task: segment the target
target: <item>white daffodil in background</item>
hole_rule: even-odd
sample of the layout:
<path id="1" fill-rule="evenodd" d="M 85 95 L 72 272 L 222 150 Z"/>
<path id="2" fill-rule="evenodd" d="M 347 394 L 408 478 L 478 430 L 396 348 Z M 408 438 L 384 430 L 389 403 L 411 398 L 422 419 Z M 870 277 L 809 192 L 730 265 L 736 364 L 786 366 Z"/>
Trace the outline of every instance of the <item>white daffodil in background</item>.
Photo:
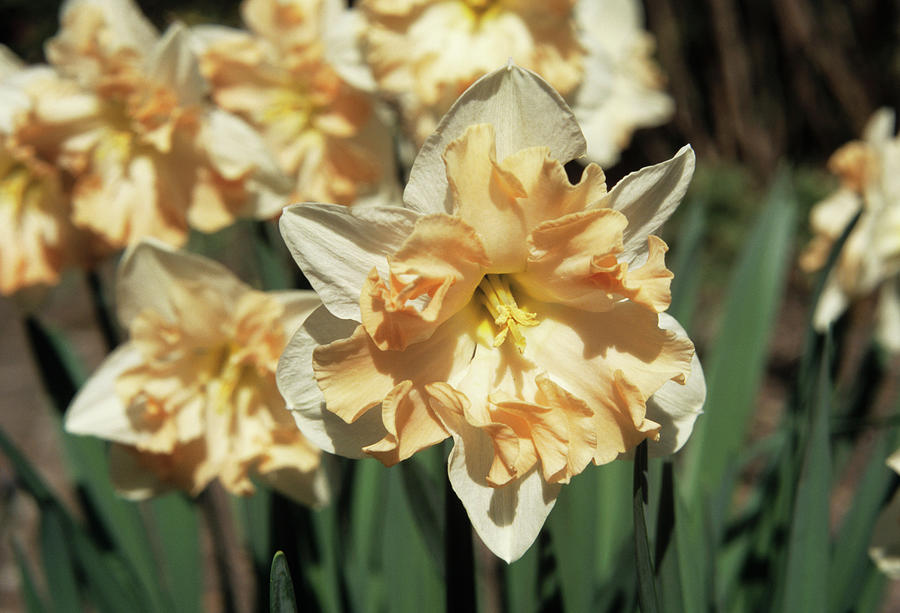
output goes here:
<path id="1" fill-rule="evenodd" d="M 201 26 L 194 28 L 204 73 L 210 81 L 216 102 L 223 108 L 238 114 L 259 129 L 276 155 L 281 169 L 294 180 L 292 198 L 349 204 L 398 195 L 391 133 L 377 112 L 373 96 L 349 82 L 340 69 L 347 63 L 337 59 L 346 55 L 341 51 L 356 45 L 357 25 L 342 0 L 244 0 L 242 14 L 250 32 L 218 26 Z"/>
<path id="2" fill-rule="evenodd" d="M 65 426 L 70 433 L 98 436 L 111 441 L 111 476 L 118 492 L 137 499 L 176 487 L 195 495 L 216 477 L 233 494 L 253 493 L 252 476 L 305 504 L 320 505 L 328 500 L 329 490 L 322 465 L 322 453 L 301 434 L 278 392 L 275 379 L 277 360 L 291 334 L 320 302 L 312 291 L 262 293 L 246 286 L 220 265 L 203 257 L 174 251 L 159 244 L 144 242 L 128 250 L 119 266 L 116 290 L 119 320 L 130 332 L 130 340 L 112 353 L 76 396 L 66 415 Z"/>
<path id="3" fill-rule="evenodd" d="M 870 556 L 879 569 L 893 579 L 900 579 L 900 491 L 897 491 L 887 506 L 881 512 L 874 526 L 869 552 Z M 887 465 L 896 473 L 900 474 L 900 451 L 895 451 L 887 460 Z"/>
<path id="4" fill-rule="evenodd" d="M 590 463 L 608 463 L 649 439 L 651 454 L 672 454 L 687 440 L 705 397 L 705 382 L 694 347 L 679 324 L 667 314 L 671 276 L 664 263 L 665 243 L 653 234 L 678 205 L 693 173 L 694 155 L 688 146 L 667 162 L 629 175 L 608 193 L 601 167 L 589 165 L 576 186 L 569 183 L 562 163 L 585 154 L 585 141 L 571 112 L 557 92 L 535 74 L 511 64 L 480 79 L 456 102 L 417 156 L 401 207 L 350 208 L 321 204 L 288 206 L 281 220 L 282 233 L 295 258 L 323 302 L 290 341 L 278 366 L 278 384 L 302 429 L 321 448 L 350 457 L 373 456 L 389 466 L 451 436 L 454 441 L 447 473 L 478 534 L 491 550 L 506 561 L 518 559 L 533 542 L 561 487 Z"/>
<path id="5" fill-rule="evenodd" d="M 814 325 L 819 330 L 824 330 L 843 313 L 852 301 L 875 291 L 879 292 L 877 337 L 884 346 L 893 352 L 900 352 L 900 221 L 900 137 L 895 136 L 895 116 L 893 110 L 881 109 L 871 118 L 865 129 L 863 140 L 851 142 L 838 149 L 829 160 L 828 168 L 840 178 L 841 186 L 836 192 L 813 208 L 809 219 L 814 237 L 801 258 L 801 265 L 808 271 L 818 270 L 823 266 L 834 243 L 857 213 L 862 214 L 843 247 L 836 264 L 829 276 L 814 315 Z"/>
<path id="6" fill-rule="evenodd" d="M 45 154 L 52 146 L 52 136 L 38 130 L 28 118 L 34 113 L 34 100 L 26 93 L 31 88 L 38 87 L 46 94 L 55 94 L 66 87 L 48 67 L 26 67 L 7 48 L 0 45 L 0 293 L 8 295 L 28 287 L 57 284 L 62 268 L 82 263 L 82 237 L 70 221 L 71 208 L 60 171 Z"/>
<path id="7" fill-rule="evenodd" d="M 84 94 L 75 100 L 69 97 L 42 99 L 37 106 L 37 118 L 47 133 L 62 133 L 59 162 L 73 177 L 73 217 L 75 224 L 96 233 L 112 248 L 120 248 L 149 235 L 176 246 L 184 242 L 189 226 L 209 233 L 231 224 L 237 216 L 272 217 L 278 212 L 290 187 L 259 136 L 250 126 L 235 116 L 207 104 L 207 90 L 185 28 L 176 23 L 160 37 L 130 0 L 68 0 L 61 8 L 61 29 L 46 45 L 46 56 L 58 72 L 81 85 Z"/>
<path id="8" fill-rule="evenodd" d="M 358 4 L 369 24 L 363 39 L 364 52 L 379 88 L 399 102 L 409 130 L 420 145 L 457 97 L 479 77 L 510 59 L 544 77 L 568 101 L 587 136 L 589 159 L 605 166 L 615 163 L 635 128 L 658 125 L 668 120 L 674 107 L 670 98 L 662 91 L 663 80 L 652 58 L 653 38 L 643 29 L 640 3 L 632 0 L 363 0 Z"/>

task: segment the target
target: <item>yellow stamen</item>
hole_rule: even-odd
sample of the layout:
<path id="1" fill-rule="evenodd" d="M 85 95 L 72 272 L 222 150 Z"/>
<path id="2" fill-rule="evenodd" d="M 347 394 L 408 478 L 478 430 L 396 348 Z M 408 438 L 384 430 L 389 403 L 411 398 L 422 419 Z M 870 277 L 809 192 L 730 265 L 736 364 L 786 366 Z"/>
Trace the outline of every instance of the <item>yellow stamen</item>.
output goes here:
<path id="1" fill-rule="evenodd" d="M 495 326 L 499 329 L 493 340 L 493 346 L 498 347 L 505 341 L 508 336 L 512 337 L 519 352 L 524 353 L 526 342 L 521 330 L 520 326 L 530 327 L 537 326 L 539 322 L 536 315 L 519 307 L 512 294 L 507 280 L 501 275 L 490 274 L 485 276 L 479 285 L 481 292 L 478 296 L 493 318 Z"/>

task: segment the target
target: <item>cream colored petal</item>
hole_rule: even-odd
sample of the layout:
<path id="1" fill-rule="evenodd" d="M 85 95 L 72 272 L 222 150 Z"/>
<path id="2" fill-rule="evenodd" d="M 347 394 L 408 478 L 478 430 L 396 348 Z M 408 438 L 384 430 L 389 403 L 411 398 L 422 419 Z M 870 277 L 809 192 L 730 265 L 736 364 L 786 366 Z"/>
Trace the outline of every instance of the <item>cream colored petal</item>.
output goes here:
<path id="1" fill-rule="evenodd" d="M 359 324 L 336 318 L 324 305 L 314 311 L 290 340 L 279 361 L 276 377 L 279 389 L 300 430 L 314 444 L 323 450 L 343 456 L 356 458 L 365 457 L 362 448 L 379 440 L 385 435 L 379 411 L 370 411 L 350 425 L 333 413 L 325 409 L 323 396 L 316 381 L 313 370 L 312 355 L 316 347 L 350 336 Z"/>
<path id="2" fill-rule="evenodd" d="M 871 558 L 878 568 L 892 579 L 900 579 L 900 489 L 893 496 L 889 504 L 881 512 L 874 526 L 869 552 Z"/>
<path id="3" fill-rule="evenodd" d="M 624 232 L 624 253 L 621 259 L 628 263 L 647 252 L 647 237 L 658 229 L 669 217 L 681 202 L 692 177 L 695 165 L 695 155 L 690 146 L 686 145 L 672 158 L 668 161 L 633 172 L 618 182 L 610 192 L 605 205 L 621 212 L 628 218 L 628 225 Z"/>
<path id="4" fill-rule="evenodd" d="M 260 134 L 239 117 L 215 108 L 208 113 L 200 137 L 215 169 L 225 178 L 232 181 L 243 180 L 245 189 L 248 193 L 247 203 L 242 208 L 241 213 L 245 216 L 264 219 L 274 218 L 288 202 L 293 183 L 279 168 L 277 162 Z"/>
<path id="5" fill-rule="evenodd" d="M 181 106 L 197 105 L 202 103 L 207 92 L 207 84 L 200 72 L 199 62 L 192 49 L 190 33 L 184 25 L 176 22 L 170 26 L 153 48 L 148 57 L 145 69 L 148 79 L 172 91 L 176 96 Z"/>
<path id="6" fill-rule="evenodd" d="M 846 309 L 849 302 L 848 297 L 838 282 L 834 269 L 829 274 L 815 309 L 813 317 L 813 325 L 816 330 L 820 332 L 825 332 L 828 328 Z"/>
<path id="7" fill-rule="evenodd" d="M 125 407 L 116 392 L 116 381 L 121 374 L 141 364 L 143 359 L 134 346 L 129 342 L 113 351 L 93 374 L 75 396 L 66 413 L 64 424 L 66 431 L 75 434 L 95 436 L 128 445 L 133 445 L 144 440 L 145 435 L 136 431 Z"/>
<path id="8" fill-rule="evenodd" d="M 279 291 L 267 292 L 266 296 L 280 303 L 284 309 L 284 313 L 280 319 L 283 324 L 286 338 L 290 338 L 300 327 L 308 316 L 323 304 L 315 292 L 311 290 L 298 290 L 296 291 Z"/>
<path id="9" fill-rule="evenodd" d="M 651 457 L 658 457 L 673 454 L 685 444 L 690 435 L 697 417 L 701 414 L 706 397 L 706 385 L 703 371 L 698 357 L 695 352 L 691 364 L 691 370 L 684 385 L 671 381 L 667 382 L 648 399 L 646 417 L 661 425 L 659 441 L 649 443 L 648 451 Z M 666 313 L 660 313 L 659 318 L 661 328 L 675 332 L 681 338 L 687 338 L 687 334 L 677 321 Z"/>
<path id="10" fill-rule="evenodd" d="M 884 283 L 880 291 L 878 305 L 876 334 L 879 341 L 885 348 L 894 353 L 900 352 L 900 282 L 896 277 Z"/>
<path id="11" fill-rule="evenodd" d="M 448 144 L 462 135 L 468 126 L 486 123 L 494 125 L 496 139 L 496 156 L 499 161 L 527 147 L 549 147 L 551 157 L 564 163 L 584 154 L 586 143 L 571 111 L 556 91 L 534 73 L 511 63 L 481 78 L 460 96 L 441 121 L 436 130 L 425 142 L 414 162 L 404 194 L 404 201 L 410 208 L 425 213 L 451 213 L 453 205 L 442 156 Z"/>
<path id="12" fill-rule="evenodd" d="M 371 270 L 377 267 L 382 274 L 386 274 L 387 256 L 397 251 L 410 234 L 419 215 L 411 210 L 391 207 L 347 207 L 335 205 L 309 203 L 286 207 L 280 221 L 281 233 L 294 258 L 326 306 L 336 317 L 360 321 L 359 301 L 361 289 Z"/>
<path id="13" fill-rule="evenodd" d="M 0 79 L 5 78 L 8 76 L 25 68 L 25 63 L 11 50 L 7 46 L 0 44 Z"/>
<path id="14" fill-rule="evenodd" d="M 56 36 L 45 43 L 45 53 L 49 61 L 66 72 L 72 73 L 84 68 L 84 63 L 92 57 L 108 61 L 119 55 L 132 56 L 141 56 L 148 53 L 158 38 L 158 33 L 133 0 L 65 0 L 60 9 L 61 28 Z"/>
<path id="15" fill-rule="evenodd" d="M 894 138 L 896 119 L 896 114 L 894 110 L 890 108 L 881 108 L 876 111 L 868 121 L 863 131 L 863 136 L 864 140 L 871 144 L 878 145 L 882 144 Z"/>
<path id="16" fill-rule="evenodd" d="M 309 506 L 315 509 L 323 507 L 331 501 L 333 487 L 327 470 L 323 467 L 313 471 L 303 471 L 290 467 L 286 467 L 266 472 L 259 475 L 260 480 L 284 495 L 301 504 Z M 332 463 L 323 458 L 323 465 Z"/>
<path id="17" fill-rule="evenodd" d="M 900 474 L 900 449 L 895 451 L 887 458 L 886 463 L 894 472 Z"/>
<path id="18" fill-rule="evenodd" d="M 454 433 L 454 446 L 448 461 L 448 476 L 453 490 L 463 503 L 473 527 L 486 546 L 497 556 L 509 563 L 519 559 L 535 540 L 546 518 L 554 505 L 560 486 L 546 483 L 536 469 L 500 488 L 491 487 L 485 480 L 494 458 L 494 447 L 489 436 L 478 428 L 464 427 L 463 431 Z"/>
<path id="19" fill-rule="evenodd" d="M 361 40 L 362 33 L 367 24 L 361 12 L 357 10 L 347 10 L 345 3 L 340 0 L 325 0 L 323 10 L 322 23 L 323 27 L 322 38 L 325 60 L 336 70 L 343 80 L 364 91 L 375 91 L 376 85 L 371 70 L 363 58 Z"/>
<path id="20" fill-rule="evenodd" d="M 174 250 L 156 241 L 144 241 L 126 251 L 117 270 L 116 296 L 117 310 L 120 321 L 126 328 L 136 316 L 143 311 L 149 309 L 172 321 L 177 321 L 181 316 L 189 315 L 194 311 L 187 305 L 175 304 L 170 288 L 190 285 L 195 292 L 200 288 L 210 292 L 223 302 L 237 301 L 238 296 L 250 288 L 239 281 L 228 269 L 214 261 L 204 257 Z M 202 297 L 194 295 L 195 300 Z M 199 317 L 204 315 L 193 313 Z"/>

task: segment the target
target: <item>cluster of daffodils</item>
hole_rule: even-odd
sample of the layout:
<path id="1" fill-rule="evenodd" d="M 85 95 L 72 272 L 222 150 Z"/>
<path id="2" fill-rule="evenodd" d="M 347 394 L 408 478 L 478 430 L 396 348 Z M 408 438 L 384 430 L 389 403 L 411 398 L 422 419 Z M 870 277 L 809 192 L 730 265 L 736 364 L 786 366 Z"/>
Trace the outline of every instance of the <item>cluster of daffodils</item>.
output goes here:
<path id="1" fill-rule="evenodd" d="M 563 165 L 576 157 L 612 163 L 636 127 L 661 122 L 671 113 L 634 0 L 492 1 L 364 0 L 351 10 L 341 0 L 245 0 L 241 8 L 246 29 L 175 24 L 160 34 L 130 0 L 66 0 L 59 31 L 46 45 L 47 66 L 27 66 L 0 47 L 0 292 L 56 282 L 63 266 L 84 265 L 124 247 L 115 286 L 117 316 L 130 338 L 109 356 L 75 398 L 65 418 L 68 431 L 111 440 L 111 477 L 119 492 L 136 500 L 175 488 L 197 495 L 215 479 L 234 494 L 250 494 L 260 482 L 308 505 L 322 505 L 331 495 L 325 452 L 376 459 L 389 466 L 452 437 L 448 476 L 483 541 L 507 562 L 520 557 L 537 535 L 561 487 L 591 464 L 607 464 L 648 440 L 652 455 L 675 453 L 685 441 L 704 402 L 705 384 L 693 343 L 667 313 L 672 275 L 665 266 L 666 245 L 654 233 L 679 204 L 693 172 L 694 154 L 687 146 L 668 162 L 631 174 L 609 191 L 601 167 L 591 163 L 573 185 Z M 240 217 L 273 218 L 290 201 L 281 218 L 282 235 L 315 291 L 260 293 L 215 262 L 180 250 L 192 229 L 212 233 Z M 401 198 L 398 164 L 408 143 L 422 144 Z"/>
<path id="2" fill-rule="evenodd" d="M 251 476 L 309 504 L 324 503 L 330 490 L 319 450 L 352 457 L 370 456 L 389 466 L 452 437 L 447 475 L 483 542 L 504 561 L 518 559 L 535 539 L 561 488 L 589 465 L 614 461 L 647 440 L 652 455 L 671 454 L 684 445 L 705 400 L 705 382 L 693 345 L 679 324 L 667 314 L 672 276 L 664 264 L 665 244 L 654 233 L 680 203 L 694 170 L 693 152 L 687 146 L 669 161 L 629 175 L 609 191 L 601 167 L 590 164 L 577 184 L 569 182 L 563 163 L 584 155 L 586 143 L 572 112 L 558 93 L 536 74 L 511 64 L 478 80 L 453 106 L 417 156 L 401 202 L 352 207 L 309 203 L 286 207 L 280 222 L 284 239 L 315 291 L 266 294 L 249 289 L 215 262 L 145 242 L 125 252 L 117 284 L 118 313 L 131 339 L 111 355 L 76 398 L 65 420 L 69 431 L 113 440 L 112 478 L 121 492 L 139 498 L 174 486 L 196 494 L 216 477 L 235 494 L 252 491 Z"/>
<path id="3" fill-rule="evenodd" d="M 894 352 L 900 352 L 900 139 L 895 134 L 895 117 L 892 111 L 883 108 L 871 118 L 865 129 L 863 140 L 848 143 L 834 153 L 828 163 L 829 169 L 840 178 L 841 186 L 836 192 L 813 208 L 810 221 L 814 237 L 801 259 L 801 265 L 808 270 L 818 270 L 823 266 L 835 242 L 845 231 L 849 223 L 859 214 L 859 218 L 847 238 L 835 266 L 830 272 L 814 316 L 814 324 L 818 330 L 824 330 L 841 315 L 852 301 L 877 291 L 879 295 L 877 318 L 877 337 L 886 348 Z"/>
<path id="4" fill-rule="evenodd" d="M 423 143 L 456 98 L 478 78 L 510 58 L 519 65 L 537 72 L 570 104 L 587 137 L 587 157 L 605 167 L 615 162 L 636 128 L 660 125 L 670 118 L 674 104 L 663 91 L 663 79 L 652 57 L 655 42 L 643 28 L 640 2 L 628 0 L 361 0 L 359 4 L 367 25 L 362 35 L 364 55 L 379 90 L 394 99 L 401 108 L 405 125 L 419 146 Z"/>
<path id="5" fill-rule="evenodd" d="M 233 223 L 237 217 L 273 218 L 287 202 L 316 201 L 353 205 L 381 204 L 399 199 L 398 159 L 409 160 L 409 144 L 421 145 L 453 102 L 473 81 L 510 59 L 541 74 L 567 100 L 588 136 L 587 157 L 604 165 L 614 163 L 637 127 L 658 125 L 670 117 L 673 103 L 662 90 L 663 80 L 652 58 L 653 40 L 643 29 L 637 0 L 565 0 L 549 2 L 493 0 L 363 0 L 350 9 L 344 0 L 244 0 L 241 9 L 246 30 L 206 24 L 190 28 L 176 23 L 160 34 L 131 0 L 65 0 L 60 11 L 60 30 L 45 46 L 48 65 L 25 66 L 0 45 L 0 217 L 5 240 L 0 241 L 0 293 L 9 294 L 34 285 L 55 285 L 64 266 L 92 265 L 97 259 L 149 237 L 179 247 L 191 229 L 210 233 Z"/>
<path id="6" fill-rule="evenodd" d="M 686 441 L 705 398 L 705 383 L 692 343 L 678 323 L 667 314 L 672 275 L 664 265 L 665 243 L 653 234 L 679 204 L 694 170 L 693 152 L 687 146 L 668 162 L 631 174 L 608 192 L 601 167 L 589 165 L 575 186 L 568 181 L 563 163 L 585 154 L 585 140 L 571 111 L 559 95 L 538 76 L 512 64 L 479 80 L 460 97 L 424 145 L 414 163 L 401 205 L 352 208 L 321 204 L 288 206 L 281 219 L 282 233 L 295 258 L 323 302 L 291 339 L 278 365 L 277 382 L 302 431 L 323 450 L 351 457 L 371 456 L 390 466 L 448 438 L 454 439 L 447 475 L 483 542 L 507 562 L 519 558 L 536 537 L 561 488 L 590 464 L 609 463 L 648 440 L 652 455 L 673 453 Z"/>

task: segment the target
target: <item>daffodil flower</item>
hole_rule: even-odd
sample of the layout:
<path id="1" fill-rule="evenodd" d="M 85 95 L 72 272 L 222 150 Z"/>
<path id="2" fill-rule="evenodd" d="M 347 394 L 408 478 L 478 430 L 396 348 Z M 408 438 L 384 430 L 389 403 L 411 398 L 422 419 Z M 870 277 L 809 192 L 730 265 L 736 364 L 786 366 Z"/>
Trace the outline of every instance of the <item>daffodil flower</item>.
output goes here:
<path id="1" fill-rule="evenodd" d="M 34 113 L 35 102 L 28 92 L 37 89 L 51 95 L 66 87 L 48 67 L 27 67 L 8 49 L 0 44 L 0 294 L 11 294 L 30 287 L 57 284 L 62 268 L 82 263 L 82 237 L 70 221 L 71 208 L 61 172 L 46 154 L 47 145 L 52 145 L 52 138 L 36 129 L 29 119 Z"/>
<path id="2" fill-rule="evenodd" d="M 881 109 L 868 121 L 862 141 L 853 141 L 838 149 L 829 160 L 829 169 L 841 179 L 839 190 L 813 207 L 809 218 L 814 237 L 801 258 L 801 266 L 811 272 L 823 266 L 833 245 L 856 214 L 861 212 L 860 218 L 848 237 L 835 266 L 828 276 L 821 298 L 816 306 L 813 323 L 818 330 L 824 331 L 842 314 L 854 299 L 879 291 L 876 334 L 882 344 L 891 351 L 900 352 L 900 235 L 900 137 L 895 136 L 895 115 L 890 109 Z"/>
<path id="3" fill-rule="evenodd" d="M 363 0 L 358 4 L 368 23 L 363 40 L 364 53 L 379 89 L 397 100 L 416 143 L 421 145 L 456 98 L 479 77 L 510 59 L 544 77 L 571 105 L 588 138 L 587 156 L 604 167 L 615 163 L 636 128 L 658 125 L 668 120 L 674 108 L 671 99 L 662 91 L 664 82 L 652 58 L 653 38 L 643 29 L 640 3 L 633 0 Z"/>
<path id="4" fill-rule="evenodd" d="M 79 392 L 66 414 L 65 427 L 70 433 L 91 435 L 112 441 L 110 464 L 113 483 L 121 494 L 140 499 L 175 487 L 196 495 L 216 477 L 233 494 L 253 493 L 252 476 L 305 504 L 320 505 L 328 500 L 329 490 L 319 450 L 300 433 L 276 388 L 275 366 L 288 338 L 310 312 L 320 304 L 313 292 L 258 292 L 245 285 L 221 265 L 199 256 L 173 251 L 161 244 L 144 242 L 127 251 L 120 264 L 116 288 L 119 320 L 130 332 L 130 340 L 114 351 Z"/>
<path id="5" fill-rule="evenodd" d="M 492 551 L 508 562 L 520 557 L 536 537 L 562 485 L 589 465 L 613 461 L 647 439 L 654 454 L 674 453 L 686 440 L 705 397 L 705 384 L 693 345 L 679 324 L 667 314 L 671 274 L 664 266 L 665 242 L 652 234 L 677 206 L 690 180 L 695 160 L 688 146 L 667 162 L 629 175 L 608 193 L 601 167 L 589 164 L 578 184 L 570 184 L 562 163 L 584 154 L 585 142 L 573 115 L 558 94 L 536 74 L 511 64 L 480 79 L 455 104 L 416 157 L 401 207 L 344 208 L 320 203 L 287 207 L 281 221 L 282 233 L 295 258 L 324 302 L 292 337 L 278 366 L 278 384 L 303 431 L 321 448 L 350 457 L 372 456 L 389 466 L 449 437 L 454 440 L 447 473 L 479 536 Z"/>
<path id="6" fill-rule="evenodd" d="M 294 180 L 293 199 L 358 204 L 398 195 L 392 135 L 377 108 L 374 96 L 358 86 L 358 80 L 344 72 L 350 62 L 338 59 L 356 44 L 357 25 L 341 0 L 245 0 L 241 8 L 250 32 L 219 26 L 198 26 L 193 29 L 204 73 L 211 83 L 214 98 L 222 108 L 240 115 L 258 129 L 276 154 L 281 169 Z"/>
<path id="7" fill-rule="evenodd" d="M 82 96 L 41 100 L 37 116 L 45 133 L 59 135 L 59 164 L 73 176 L 73 218 L 76 225 L 96 233 L 112 248 L 120 248 L 149 236 L 179 247 L 186 239 L 189 227 L 209 233 L 231 224 L 237 216 L 268 218 L 276 215 L 291 187 L 258 133 L 240 118 L 212 106 L 206 99 L 208 92 L 185 26 L 175 23 L 161 37 L 130 0 L 66 0 L 61 9 L 61 29 L 45 46 L 52 67 L 82 87 Z"/>

